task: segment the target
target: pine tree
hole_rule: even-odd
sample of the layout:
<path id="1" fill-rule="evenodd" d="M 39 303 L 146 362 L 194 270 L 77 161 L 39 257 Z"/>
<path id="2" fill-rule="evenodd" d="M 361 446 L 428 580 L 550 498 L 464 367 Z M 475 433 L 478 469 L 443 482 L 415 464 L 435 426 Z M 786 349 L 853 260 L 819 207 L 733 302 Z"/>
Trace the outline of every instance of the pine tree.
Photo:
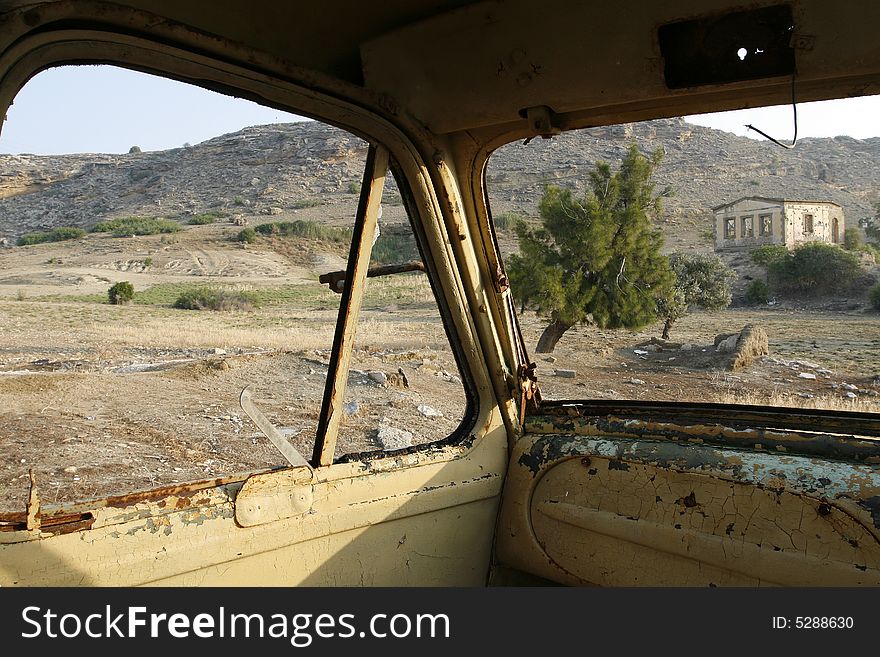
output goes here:
<path id="1" fill-rule="evenodd" d="M 659 210 L 659 198 L 654 196 L 651 176 L 663 155 L 658 151 L 647 159 L 632 145 L 617 172 L 613 174 L 608 163 L 599 162 L 589 174 L 590 191 L 582 198 L 576 198 L 570 190 L 549 186 L 540 202 L 541 227 L 535 231 L 523 226 L 519 227 L 520 253 L 510 259 L 508 271 L 514 294 L 521 303 L 528 304 L 550 320 L 537 345 L 537 353 L 549 353 L 568 329 L 579 323 L 592 323 L 601 328 L 640 328 L 656 319 L 657 300 L 668 295 L 674 279 L 667 260 L 661 253 L 662 237 L 651 223 L 650 214 Z"/>

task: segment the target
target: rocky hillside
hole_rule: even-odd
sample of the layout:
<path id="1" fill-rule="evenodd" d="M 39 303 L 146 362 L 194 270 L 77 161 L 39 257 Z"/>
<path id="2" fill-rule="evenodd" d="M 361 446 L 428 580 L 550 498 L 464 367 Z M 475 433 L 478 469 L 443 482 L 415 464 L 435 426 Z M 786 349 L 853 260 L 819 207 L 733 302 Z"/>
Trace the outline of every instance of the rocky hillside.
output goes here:
<path id="1" fill-rule="evenodd" d="M 495 198 L 528 208 L 539 198 L 543 184 L 550 183 L 582 189 L 587 172 L 598 159 L 618 163 L 634 141 L 644 153 L 663 148 L 665 155 L 656 176 L 657 192 L 670 186 L 675 194 L 664 203 L 671 213 L 709 215 L 709 208 L 749 195 L 835 201 L 842 206 L 849 225 L 855 225 L 858 219 L 872 215 L 871 202 L 880 198 L 880 138 L 858 140 L 847 137 L 828 139 L 801 139 L 793 150 L 787 150 L 773 144 L 687 123 L 679 118 L 584 130 L 564 134 L 549 140 L 535 139 L 528 144 L 514 143 L 500 149 L 490 163 L 488 178 Z"/>
<path id="2" fill-rule="evenodd" d="M 345 132 L 314 122 L 254 126 L 188 147 L 162 151 L 119 155 L 89 154 L 50 156 L 20 155 L 0 155 L 0 237 L 14 237 L 30 231 L 61 226 L 88 227 L 104 219 L 134 215 L 180 217 L 213 210 L 246 215 L 275 214 L 307 204 L 311 200 L 334 194 L 352 194 L 362 177 L 367 143 Z"/>
<path id="3" fill-rule="evenodd" d="M 327 196 L 354 195 L 360 180 L 367 146 L 362 140 L 318 122 L 305 122 L 252 127 L 186 148 L 120 155 L 88 154 L 54 156 L 0 155 L 0 237 L 12 244 L 21 233 L 61 226 L 89 226 L 104 219 L 132 215 L 178 217 L 218 210 L 229 214 L 262 215 L 282 214 Z M 657 190 L 671 187 L 675 195 L 665 203 L 669 214 L 701 218 L 702 229 L 709 228 L 709 208 L 745 195 L 759 195 L 832 200 L 842 205 L 849 225 L 871 214 L 871 203 L 880 193 L 880 138 L 857 140 L 846 137 L 801 140 L 793 150 L 672 119 L 577 131 L 548 140 L 534 139 L 527 145 L 517 142 L 501 148 L 491 159 L 488 174 L 491 196 L 498 209 L 533 213 L 546 182 L 581 188 L 587 171 L 599 159 L 616 163 L 633 141 L 645 152 L 662 147 L 666 155 L 657 174 Z"/>

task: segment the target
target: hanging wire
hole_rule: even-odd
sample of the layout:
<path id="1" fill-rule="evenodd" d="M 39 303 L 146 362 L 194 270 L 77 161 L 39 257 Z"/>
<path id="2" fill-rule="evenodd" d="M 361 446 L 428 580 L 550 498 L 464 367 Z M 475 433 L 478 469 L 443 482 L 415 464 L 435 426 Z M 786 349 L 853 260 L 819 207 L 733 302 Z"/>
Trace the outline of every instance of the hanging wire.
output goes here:
<path id="1" fill-rule="evenodd" d="M 797 143 L 798 124 L 797 115 L 797 109 L 795 97 L 795 76 L 792 74 L 791 89 L 791 99 L 793 112 L 794 136 L 791 144 L 786 144 L 781 142 L 764 132 L 748 123 L 745 127 L 758 133 L 767 139 L 781 147 L 787 149 L 792 149 Z"/>

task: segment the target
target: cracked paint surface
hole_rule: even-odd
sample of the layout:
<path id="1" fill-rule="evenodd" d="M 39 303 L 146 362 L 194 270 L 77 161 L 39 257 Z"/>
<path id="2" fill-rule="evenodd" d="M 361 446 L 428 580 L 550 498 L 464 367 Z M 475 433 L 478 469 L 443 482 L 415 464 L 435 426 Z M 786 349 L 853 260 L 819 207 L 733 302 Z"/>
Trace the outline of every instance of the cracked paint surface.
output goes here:
<path id="1" fill-rule="evenodd" d="M 551 468 L 539 481 L 532 497 L 531 514 L 535 535 L 549 557 L 561 568 L 586 581 L 609 585 L 672 584 L 726 585 L 801 584 L 806 569 L 815 583 L 841 585 L 880 584 L 880 542 L 866 527 L 844 509 L 816 498 L 784 490 L 785 481 L 771 475 L 760 488 L 749 481 L 740 482 L 701 472 L 684 472 L 632 461 L 627 468 L 614 467 L 615 459 L 592 457 L 587 469 L 580 459 L 569 459 Z"/>
<path id="2" fill-rule="evenodd" d="M 501 564 L 561 582 L 575 584 L 677 586 L 767 585 L 880 586 L 880 442 L 867 436 L 783 428 L 779 417 L 756 426 L 717 424 L 649 415 L 643 418 L 586 416 L 583 407 L 557 409 L 528 419 L 525 434 L 514 448 L 499 524 L 497 552 Z"/>

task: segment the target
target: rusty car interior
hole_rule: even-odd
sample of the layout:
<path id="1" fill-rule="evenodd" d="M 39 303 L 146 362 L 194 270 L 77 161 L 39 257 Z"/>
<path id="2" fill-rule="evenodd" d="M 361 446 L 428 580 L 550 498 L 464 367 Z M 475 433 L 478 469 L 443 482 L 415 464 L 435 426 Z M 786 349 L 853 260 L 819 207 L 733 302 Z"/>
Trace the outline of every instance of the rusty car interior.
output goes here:
<path id="1" fill-rule="evenodd" d="M 495 149 L 515 141 L 551 139 L 565 131 L 676 116 L 773 105 L 812 101 L 880 94 L 880 4 L 867 2 L 696 0 L 632 3 L 502 0 L 389 0 L 376 4 L 327 1 L 319 6 L 277 1 L 63 0 L 0 0 L 0 107 L 5 113 L 27 81 L 45 69 L 71 64 L 108 64 L 158 75 L 327 122 L 369 142 L 347 270 L 332 281 L 342 293 L 314 452 L 304 455 L 275 435 L 286 466 L 73 503 L 43 504 L 34 490 L 25 508 L 0 516 L 0 586 L 470 586 L 536 584 L 619 586 L 880 586 L 880 414 L 685 402 L 542 399 L 496 239 L 485 181 L 486 164 Z M 443 440 L 408 448 L 338 456 L 335 447 L 380 200 L 389 169 L 400 190 L 468 395 L 460 427 Z M 244 390 L 240 404 L 267 436 L 277 432 Z M 761 57 L 737 58 L 740 48 L 761 52 Z"/>

